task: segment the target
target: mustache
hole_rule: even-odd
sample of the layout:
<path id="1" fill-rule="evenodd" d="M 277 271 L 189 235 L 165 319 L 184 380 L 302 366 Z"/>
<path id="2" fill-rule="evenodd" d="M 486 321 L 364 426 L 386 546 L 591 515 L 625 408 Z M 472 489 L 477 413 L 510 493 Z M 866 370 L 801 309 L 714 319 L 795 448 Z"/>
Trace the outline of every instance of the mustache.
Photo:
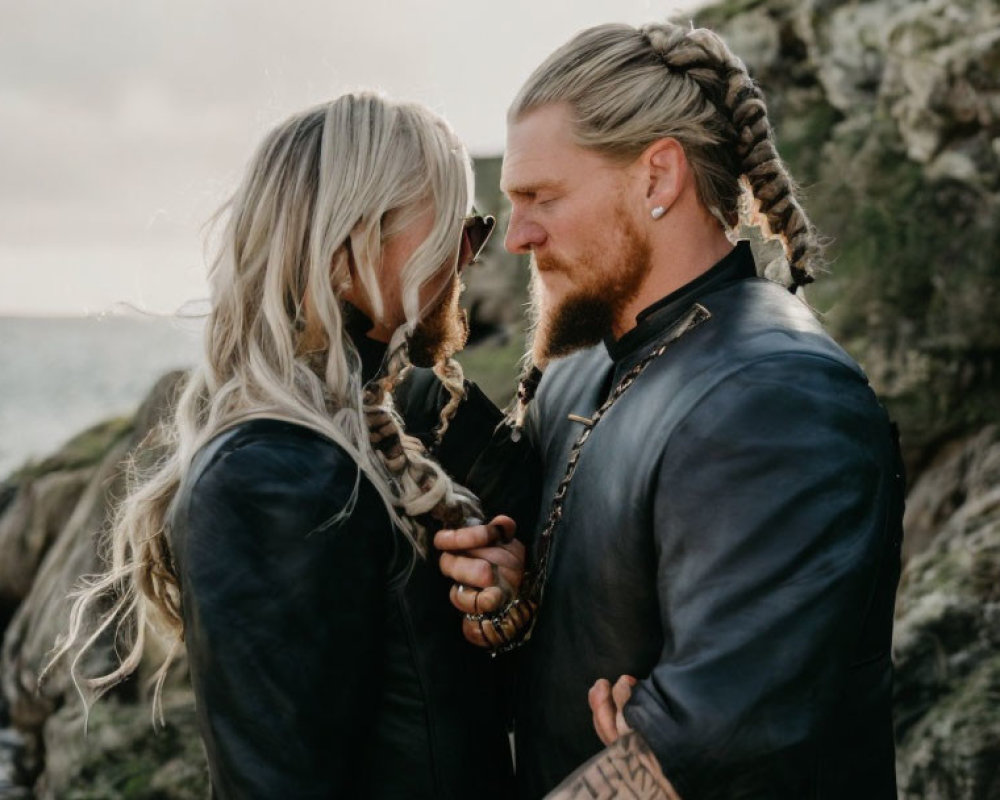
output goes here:
<path id="1" fill-rule="evenodd" d="M 541 256 L 532 251 L 529 262 L 529 266 L 534 273 L 549 272 L 567 272 L 567 264 L 561 259 L 552 255 L 546 254 Z"/>

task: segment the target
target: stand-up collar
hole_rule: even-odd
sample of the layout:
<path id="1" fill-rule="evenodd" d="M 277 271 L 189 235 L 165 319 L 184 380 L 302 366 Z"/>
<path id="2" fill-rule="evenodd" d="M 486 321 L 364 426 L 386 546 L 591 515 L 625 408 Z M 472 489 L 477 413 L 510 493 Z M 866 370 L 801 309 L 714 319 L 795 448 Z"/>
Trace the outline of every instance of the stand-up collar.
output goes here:
<path id="1" fill-rule="evenodd" d="M 609 355 L 615 363 L 621 361 L 655 339 L 678 319 L 680 315 L 701 298 L 731 283 L 756 276 L 756 268 L 749 242 L 741 239 L 730 252 L 707 271 L 683 286 L 649 306 L 637 315 L 637 325 L 617 340 L 607 336 L 604 342 Z"/>
<path id="2" fill-rule="evenodd" d="M 345 329 L 352 341 L 361 359 L 362 384 L 367 383 L 378 374 L 382 366 L 386 353 L 387 345 L 366 335 L 375 325 L 362 311 L 353 305 L 345 301 L 342 305 Z"/>

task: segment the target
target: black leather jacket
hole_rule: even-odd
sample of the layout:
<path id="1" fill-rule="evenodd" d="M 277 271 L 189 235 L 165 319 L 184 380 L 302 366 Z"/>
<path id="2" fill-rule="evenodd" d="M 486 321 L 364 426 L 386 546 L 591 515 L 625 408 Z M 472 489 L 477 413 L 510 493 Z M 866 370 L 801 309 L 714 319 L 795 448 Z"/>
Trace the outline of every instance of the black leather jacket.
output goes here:
<path id="1" fill-rule="evenodd" d="M 543 498 L 551 498 L 582 424 L 567 415 L 589 417 L 629 368 L 652 349 L 692 304 L 699 301 L 712 315 L 656 358 L 595 427 L 581 455 L 555 539 L 544 597 L 532 641 L 520 653 L 515 731 L 520 798 L 539 798 L 602 747 L 593 729 L 586 691 L 597 678 L 630 674 L 640 679 L 624 717 L 647 741 L 683 800 L 714 798 L 895 798 L 893 741 L 890 714 L 892 612 L 898 579 L 904 478 L 892 427 L 857 365 L 826 335 L 805 305 L 778 285 L 756 278 L 749 246 L 741 244 L 711 271 L 647 311 L 636 328 L 620 339 L 556 362 L 545 372 L 528 426 L 546 466 Z"/>
<path id="2" fill-rule="evenodd" d="M 222 798 L 510 798 L 513 777 L 496 661 L 461 638 L 459 613 L 448 604 L 449 582 L 439 573 L 435 556 L 419 560 L 402 534 L 391 525 L 382 500 L 342 447 L 307 429 L 271 419 L 243 423 L 219 435 L 198 453 L 171 509 L 170 540 L 181 583 L 186 643 L 201 732 L 206 745 L 214 794 Z M 453 469 L 465 469 L 488 440 L 500 413 L 475 388 L 453 422 L 441 454 Z M 411 391 L 413 432 L 430 431 L 441 403 L 440 385 L 418 372 L 418 391 Z M 367 375 L 375 371 L 382 348 L 359 339 Z"/>

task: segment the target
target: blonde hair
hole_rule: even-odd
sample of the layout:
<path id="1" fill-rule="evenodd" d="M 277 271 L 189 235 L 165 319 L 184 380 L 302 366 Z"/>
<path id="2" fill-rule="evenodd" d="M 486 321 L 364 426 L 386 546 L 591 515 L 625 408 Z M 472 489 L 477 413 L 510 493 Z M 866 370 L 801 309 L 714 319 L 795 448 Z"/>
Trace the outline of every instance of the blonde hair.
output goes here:
<path id="1" fill-rule="evenodd" d="M 119 665 L 109 673 L 86 681 L 98 696 L 138 668 L 150 627 L 170 641 L 170 650 L 156 677 L 154 713 L 167 670 L 184 641 L 179 581 L 172 562 L 167 535 L 168 511 L 197 451 L 225 429 L 254 418 L 282 419 L 310 428 L 342 446 L 380 493 L 392 518 L 420 554 L 425 552 L 427 533 L 417 514 L 452 520 L 481 515 L 476 497 L 451 481 L 414 438 L 406 436 L 392 407 L 391 388 L 408 366 L 405 340 L 421 316 L 419 289 L 446 264 L 456 265 L 463 217 L 470 204 L 472 175 L 468 154 L 445 122 L 420 105 L 392 102 L 374 93 L 349 94 L 288 119 L 269 133 L 253 157 L 243 181 L 222 212 L 228 212 L 221 246 L 209 273 L 213 305 L 206 325 L 204 360 L 191 374 L 170 419 L 143 444 L 163 444 L 166 455 L 145 475 L 130 461 L 128 493 L 119 505 L 108 537 L 107 573 L 89 579 L 75 595 L 68 631 L 45 670 L 74 649 L 69 674 L 87 705 L 76 671 L 82 656 L 111 627 L 128 638 Z M 390 374 L 373 387 L 362 387 L 359 356 L 345 329 L 339 295 L 354 281 L 360 282 L 377 318 L 385 313 L 378 274 L 385 240 L 402 230 L 429 205 L 435 210 L 434 227 L 401 269 L 402 303 L 406 321 L 394 334 L 389 346 Z M 460 368 L 452 359 L 434 367 L 454 399 L 442 414 L 442 428 L 465 386 Z M 88 615 L 112 597 L 111 608 L 88 634 Z"/>
<path id="2" fill-rule="evenodd" d="M 759 227 L 764 237 L 780 241 L 788 264 L 790 291 L 811 282 L 822 267 L 821 243 L 797 196 L 796 187 L 777 152 L 763 94 L 748 74 L 747 68 L 718 35 L 709 30 L 664 23 L 651 23 L 638 28 L 621 24 L 600 25 L 582 31 L 557 50 L 531 74 L 507 111 L 511 123 L 533 110 L 549 104 L 566 103 L 571 111 L 575 142 L 615 160 L 632 161 L 656 140 L 671 137 L 681 144 L 694 175 L 698 198 L 731 234 L 742 224 Z M 517 437 L 542 374 L 527 356 L 517 394 L 509 413 Z"/>
<path id="3" fill-rule="evenodd" d="M 672 137 L 681 144 L 694 172 L 699 199 L 731 230 L 742 221 L 759 226 L 766 237 L 781 241 L 790 267 L 792 290 L 811 281 L 822 260 L 817 236 L 797 197 L 795 187 L 777 152 L 763 96 L 742 62 L 713 31 L 657 22 L 637 28 L 612 23 L 584 30 L 550 56 L 531 75 L 511 105 L 508 115 L 512 121 L 531 110 L 552 103 L 566 102 L 571 109 L 577 143 L 613 158 L 632 160 L 657 139 Z"/>

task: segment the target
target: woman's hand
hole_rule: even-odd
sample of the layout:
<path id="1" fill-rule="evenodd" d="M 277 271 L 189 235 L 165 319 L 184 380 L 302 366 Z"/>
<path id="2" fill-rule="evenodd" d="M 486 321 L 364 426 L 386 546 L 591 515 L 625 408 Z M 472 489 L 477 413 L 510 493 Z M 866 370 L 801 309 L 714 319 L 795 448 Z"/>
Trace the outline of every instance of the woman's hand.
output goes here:
<path id="1" fill-rule="evenodd" d="M 496 614 L 515 598 L 524 576 L 525 546 L 515 538 L 516 524 L 510 517 L 501 515 L 493 518 L 488 524 L 452 530 L 441 530 L 434 536 L 434 545 L 441 553 L 439 566 L 443 574 L 455 582 L 450 591 L 451 604 L 467 615 Z M 462 628 L 464 637 L 472 643 L 482 647 L 492 646 L 485 640 L 480 624 L 464 618 Z"/>

